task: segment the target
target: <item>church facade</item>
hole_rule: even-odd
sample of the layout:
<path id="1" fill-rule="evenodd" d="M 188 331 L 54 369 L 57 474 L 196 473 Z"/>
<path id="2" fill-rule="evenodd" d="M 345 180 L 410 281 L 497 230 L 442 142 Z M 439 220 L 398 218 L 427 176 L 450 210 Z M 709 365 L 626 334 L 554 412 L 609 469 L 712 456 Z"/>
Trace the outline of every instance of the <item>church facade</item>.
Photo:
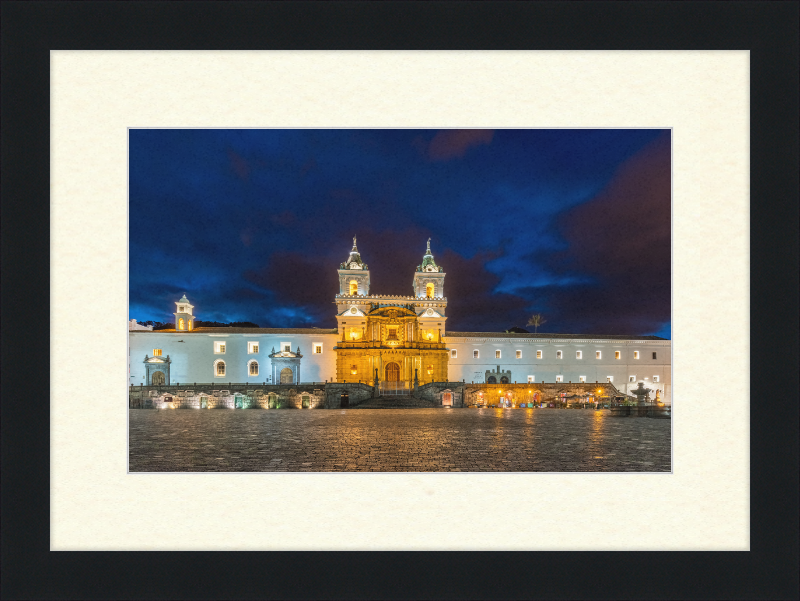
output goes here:
<path id="1" fill-rule="evenodd" d="M 129 384 L 134 385 L 213 383 L 290 384 L 294 383 L 361 382 L 384 390 L 401 391 L 432 382 L 502 383 L 611 382 L 621 392 L 629 392 L 643 382 L 666 402 L 671 402 L 671 341 L 654 336 L 590 336 L 575 334 L 472 332 L 451 332 L 447 330 L 447 299 L 445 295 L 445 269 L 436 263 L 429 244 L 413 275 L 413 293 L 407 297 L 371 293 L 369 267 L 362 259 L 354 238 L 352 250 L 338 269 L 339 290 L 335 297 L 337 329 L 299 328 L 194 328 L 194 307 L 185 296 L 176 302 L 175 330 L 129 329 Z"/>

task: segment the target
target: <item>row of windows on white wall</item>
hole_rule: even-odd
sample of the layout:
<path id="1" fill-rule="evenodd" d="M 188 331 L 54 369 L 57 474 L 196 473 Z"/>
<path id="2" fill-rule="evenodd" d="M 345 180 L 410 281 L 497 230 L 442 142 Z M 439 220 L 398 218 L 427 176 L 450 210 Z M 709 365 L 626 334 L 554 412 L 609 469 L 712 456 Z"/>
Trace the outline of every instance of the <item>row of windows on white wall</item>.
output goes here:
<path id="1" fill-rule="evenodd" d="M 543 351 L 537 349 L 536 354 L 536 359 L 543 359 Z M 495 350 L 495 358 L 499 360 L 502 356 L 502 350 Z M 522 359 L 522 350 L 516 350 L 515 355 L 516 359 Z M 473 358 L 480 358 L 480 350 L 473 350 Z M 556 359 L 563 359 L 563 351 L 556 351 Z M 595 359 L 602 359 L 602 351 L 595 351 Z M 457 358 L 457 349 L 451 349 L 451 358 Z M 583 351 L 576 351 L 576 359 L 582 359 Z M 640 359 L 640 351 L 634 351 L 634 359 L 636 360 Z M 621 351 L 615 351 L 615 359 L 621 359 Z M 657 352 L 652 352 L 652 359 L 657 361 Z"/>
<path id="2" fill-rule="evenodd" d="M 535 383 L 535 376 L 530 374 L 527 378 L 527 383 Z M 660 375 L 654 375 L 652 378 L 652 382 L 659 383 L 660 379 Z M 563 382 L 564 375 L 556 375 L 556 382 Z M 632 374 L 629 378 L 629 382 L 633 383 L 637 381 L 636 376 Z M 609 384 L 613 382 L 613 376 L 606 376 L 606 380 Z M 579 376 L 579 382 L 584 383 L 587 381 L 585 376 Z"/>
<path id="3" fill-rule="evenodd" d="M 219 360 L 214 363 L 214 372 L 217 377 L 221 377 L 226 375 L 226 362 Z M 259 366 L 257 361 L 250 361 L 248 364 L 248 374 L 251 376 L 257 376 L 259 373 Z"/>

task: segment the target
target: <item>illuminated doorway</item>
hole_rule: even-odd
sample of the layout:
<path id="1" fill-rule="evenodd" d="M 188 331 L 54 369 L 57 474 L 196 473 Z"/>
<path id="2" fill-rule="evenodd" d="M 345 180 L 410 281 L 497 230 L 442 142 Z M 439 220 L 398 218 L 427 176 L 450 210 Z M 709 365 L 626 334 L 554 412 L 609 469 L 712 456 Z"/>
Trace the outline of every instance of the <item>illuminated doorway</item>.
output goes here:
<path id="1" fill-rule="evenodd" d="M 385 368 L 385 380 L 388 382 L 398 382 L 400 379 L 400 369 L 397 363 L 388 363 Z"/>
<path id="2" fill-rule="evenodd" d="M 151 384 L 155 386 L 164 385 L 165 381 L 165 377 L 164 373 L 160 371 L 157 371 L 152 374 L 152 379 Z"/>

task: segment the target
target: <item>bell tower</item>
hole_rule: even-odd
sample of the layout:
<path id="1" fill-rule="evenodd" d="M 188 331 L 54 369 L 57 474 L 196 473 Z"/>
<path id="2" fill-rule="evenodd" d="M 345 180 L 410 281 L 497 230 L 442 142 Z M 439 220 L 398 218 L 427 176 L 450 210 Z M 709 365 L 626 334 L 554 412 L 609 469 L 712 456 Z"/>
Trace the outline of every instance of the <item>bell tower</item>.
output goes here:
<path id="1" fill-rule="evenodd" d="M 184 294 L 180 300 L 176 301 L 175 324 L 176 331 L 189 331 L 193 329 L 193 323 L 195 318 L 193 315 L 193 305 L 190 304 L 185 294 Z"/>
<path id="2" fill-rule="evenodd" d="M 370 279 L 368 265 L 362 261 L 356 245 L 356 237 L 354 236 L 352 249 L 346 261 L 341 264 L 338 270 L 340 289 L 339 295 L 354 296 L 369 296 Z"/>
<path id="3" fill-rule="evenodd" d="M 430 247 L 430 237 L 427 242 L 427 249 L 422 262 L 416 269 L 413 282 L 414 296 L 418 298 L 442 299 L 445 297 L 443 287 L 445 274 L 443 268 L 435 263 Z"/>

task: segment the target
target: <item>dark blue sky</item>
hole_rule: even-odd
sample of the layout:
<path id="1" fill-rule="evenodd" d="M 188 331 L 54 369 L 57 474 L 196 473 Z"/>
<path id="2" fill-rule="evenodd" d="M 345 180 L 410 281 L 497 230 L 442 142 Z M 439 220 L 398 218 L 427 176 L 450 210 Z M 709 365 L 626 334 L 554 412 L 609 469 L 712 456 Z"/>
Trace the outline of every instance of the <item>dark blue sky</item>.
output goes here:
<path id="1" fill-rule="evenodd" d="M 369 264 L 372 293 L 410 295 L 414 269 L 421 261 L 429 236 L 436 261 L 445 268 L 449 331 L 502 331 L 516 325 L 524 327 L 530 314 L 540 311 L 547 321 L 541 332 L 670 336 L 670 133 L 666 130 L 187 130 L 130 130 L 130 319 L 173 321 L 174 302 L 185 292 L 200 320 L 251 321 L 263 327 L 335 327 L 333 297 L 338 291 L 337 267 L 348 255 L 355 234 L 363 260 Z"/>

